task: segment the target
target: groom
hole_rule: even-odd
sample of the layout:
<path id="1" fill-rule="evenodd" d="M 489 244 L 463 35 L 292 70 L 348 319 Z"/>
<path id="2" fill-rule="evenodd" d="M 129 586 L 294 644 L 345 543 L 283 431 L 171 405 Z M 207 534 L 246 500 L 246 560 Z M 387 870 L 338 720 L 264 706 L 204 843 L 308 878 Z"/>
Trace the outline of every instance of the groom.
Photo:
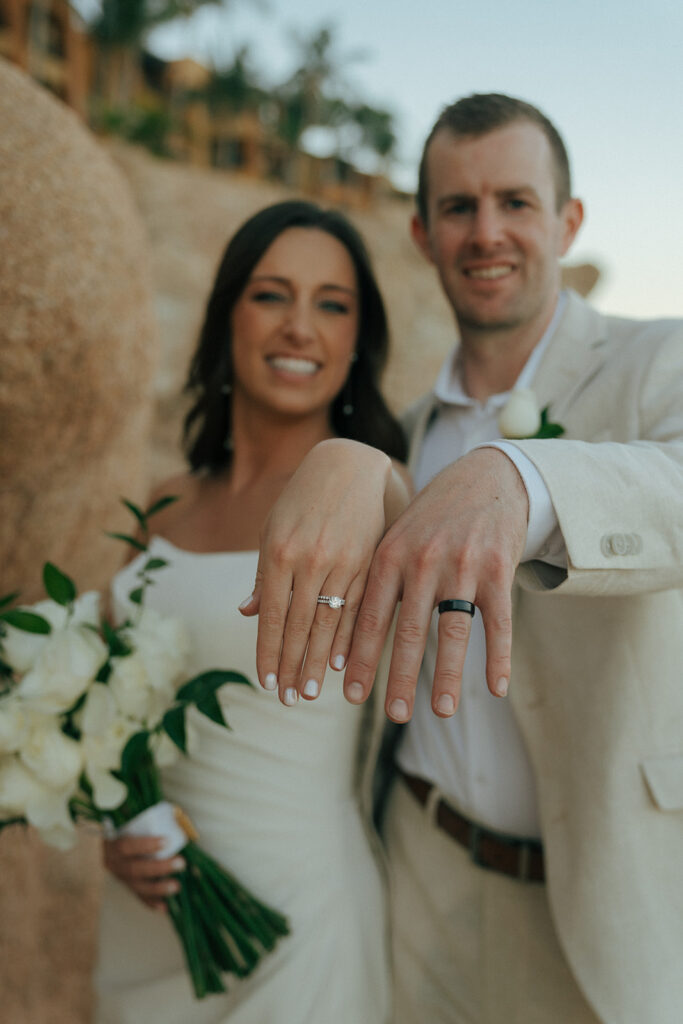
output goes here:
<path id="1" fill-rule="evenodd" d="M 482 95 L 461 100 L 444 110 L 428 138 L 422 159 L 412 236 L 436 269 L 458 325 L 461 343 L 446 362 L 432 391 L 411 414 L 411 463 L 418 495 L 389 531 L 375 554 L 355 632 L 344 686 L 354 701 L 367 695 L 396 603 L 401 598 L 385 705 L 390 718 L 408 724 L 396 757 L 397 777 L 387 810 L 386 835 L 391 870 L 398 1024 L 545 1023 L 676 1024 L 683 1019 L 683 887 L 680 880 L 683 851 L 683 594 L 683 557 L 683 326 L 678 322 L 637 322 L 601 316 L 573 293 L 560 292 L 560 262 L 579 229 L 584 211 L 571 192 L 567 152 L 554 126 L 536 109 L 508 96 Z M 471 449 L 498 438 L 497 418 L 513 387 L 530 389 L 567 433 L 559 440 L 520 440 Z M 474 618 L 462 610 L 431 611 L 448 598 L 478 606 Z"/>
<path id="2" fill-rule="evenodd" d="M 361 513 L 350 521 L 328 496 L 345 486 L 341 463 L 301 499 L 300 546 L 281 547 L 278 566 L 262 548 L 263 596 L 260 649 L 278 652 L 290 589 L 269 583 L 278 573 L 296 592 L 353 595 L 359 578 L 368 580 L 355 624 L 344 684 L 348 700 L 360 704 L 370 692 L 398 603 L 384 707 L 392 721 L 405 723 L 386 820 L 395 943 L 396 1024 L 596 1024 L 679 1024 L 683 1017 L 683 885 L 683 684 L 683 325 L 677 321 L 638 322 L 602 316 L 575 295 L 560 291 L 560 262 L 580 228 L 583 206 L 572 196 L 567 152 L 554 126 L 536 108 L 506 95 L 480 95 L 461 100 L 444 110 L 426 142 L 421 167 L 413 237 L 437 271 L 461 337 L 430 393 L 410 416 L 416 496 L 373 551 L 357 551 L 363 518 L 376 519 L 377 480 L 348 473 L 350 493 Z M 530 388 L 565 436 L 499 441 L 498 417 L 514 388 Z M 315 579 L 309 551 L 316 519 L 325 523 L 326 546 L 316 547 Z M 320 646 L 322 623 L 312 601 L 311 643 Z M 348 600 L 342 630 L 353 622 L 355 600 Z"/>

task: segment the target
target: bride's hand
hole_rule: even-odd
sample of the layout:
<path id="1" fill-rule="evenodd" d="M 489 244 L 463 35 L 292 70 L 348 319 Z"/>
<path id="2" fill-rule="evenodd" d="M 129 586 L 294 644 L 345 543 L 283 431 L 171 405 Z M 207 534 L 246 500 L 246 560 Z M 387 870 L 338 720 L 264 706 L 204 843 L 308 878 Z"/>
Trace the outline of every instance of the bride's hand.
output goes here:
<path id="1" fill-rule="evenodd" d="M 149 907 L 156 910 L 166 910 L 165 897 L 176 894 L 179 890 L 178 881 L 172 876 L 185 869 L 185 862 L 182 857 L 176 856 L 166 859 L 155 859 L 154 855 L 163 845 L 163 840 L 155 836 L 141 837 L 126 836 L 111 840 L 104 840 L 104 865 L 117 879 L 129 887 L 133 893 Z"/>
<path id="2" fill-rule="evenodd" d="M 266 689 L 279 688 L 280 699 L 286 704 L 295 704 L 299 694 L 310 699 L 318 695 L 328 660 L 332 667 L 339 670 L 345 667 L 356 617 L 374 552 L 387 527 L 410 498 L 405 478 L 397 473 L 389 457 L 372 447 L 345 439 L 335 439 L 319 443 L 303 461 L 271 511 L 263 531 L 254 593 L 240 608 L 245 615 L 259 614 L 257 668 L 259 680 Z M 344 597 L 345 603 L 341 610 L 316 602 L 319 595 Z"/>

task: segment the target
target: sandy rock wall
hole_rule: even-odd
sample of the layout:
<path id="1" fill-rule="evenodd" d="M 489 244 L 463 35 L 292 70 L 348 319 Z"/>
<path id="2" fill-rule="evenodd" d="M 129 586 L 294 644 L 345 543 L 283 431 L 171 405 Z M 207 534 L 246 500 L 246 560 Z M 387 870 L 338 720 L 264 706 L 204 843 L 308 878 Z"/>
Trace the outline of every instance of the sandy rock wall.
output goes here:
<path id="1" fill-rule="evenodd" d="M 142 500 L 147 487 L 146 445 L 149 433 L 151 382 L 156 352 L 156 335 L 144 231 L 124 179 L 101 147 L 69 110 L 15 69 L 0 60 L 0 594 L 19 588 L 27 601 L 39 597 L 41 564 L 48 558 L 73 575 L 81 590 L 105 586 L 123 556 L 119 545 L 103 536 L 103 530 L 129 526 L 126 512 L 118 506 L 119 494 Z M 76 1024 L 89 1020 L 91 1004 L 89 979 L 93 959 L 99 873 L 99 844 L 86 837 L 76 850 L 64 855 L 43 848 L 35 836 L 15 827 L 0 834 L 0 1019 L 7 1024 Z"/>

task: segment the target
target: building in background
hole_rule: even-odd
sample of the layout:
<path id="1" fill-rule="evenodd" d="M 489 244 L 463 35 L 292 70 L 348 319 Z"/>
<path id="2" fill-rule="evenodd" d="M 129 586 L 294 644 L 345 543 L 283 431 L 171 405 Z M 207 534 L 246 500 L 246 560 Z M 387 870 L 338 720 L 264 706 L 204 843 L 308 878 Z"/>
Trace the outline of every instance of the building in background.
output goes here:
<path id="1" fill-rule="evenodd" d="M 93 64 L 92 57 L 93 49 L 83 21 L 66 0 L 0 0 L 0 55 L 24 70 L 34 79 L 47 88 L 79 113 L 82 118 L 87 118 Z"/>

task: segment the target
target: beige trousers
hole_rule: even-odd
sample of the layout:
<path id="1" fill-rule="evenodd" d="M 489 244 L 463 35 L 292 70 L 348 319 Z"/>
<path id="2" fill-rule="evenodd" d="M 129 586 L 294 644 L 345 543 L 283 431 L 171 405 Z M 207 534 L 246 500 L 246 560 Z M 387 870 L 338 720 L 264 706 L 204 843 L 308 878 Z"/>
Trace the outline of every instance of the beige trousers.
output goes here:
<path id="1" fill-rule="evenodd" d="M 544 884 L 525 883 L 473 865 L 467 851 L 434 824 L 428 813 L 399 780 L 394 786 L 387 811 L 385 830 L 390 869 L 395 991 L 395 1024 L 600 1024 L 571 975 L 560 948 L 548 910 Z"/>

